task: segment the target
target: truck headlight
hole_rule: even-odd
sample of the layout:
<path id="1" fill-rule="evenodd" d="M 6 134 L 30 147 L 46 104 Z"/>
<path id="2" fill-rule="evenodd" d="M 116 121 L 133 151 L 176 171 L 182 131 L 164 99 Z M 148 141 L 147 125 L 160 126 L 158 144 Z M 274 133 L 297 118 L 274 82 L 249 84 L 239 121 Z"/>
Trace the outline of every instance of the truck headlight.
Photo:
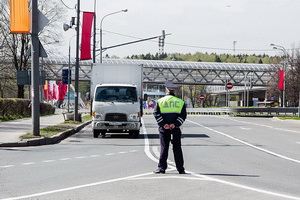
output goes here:
<path id="1" fill-rule="evenodd" d="M 94 115 L 95 119 L 100 120 L 104 119 L 103 116 L 103 114 L 101 114 L 95 113 Z"/>
<path id="2" fill-rule="evenodd" d="M 138 120 L 139 116 L 137 112 L 136 114 L 130 114 L 129 116 L 129 120 Z"/>

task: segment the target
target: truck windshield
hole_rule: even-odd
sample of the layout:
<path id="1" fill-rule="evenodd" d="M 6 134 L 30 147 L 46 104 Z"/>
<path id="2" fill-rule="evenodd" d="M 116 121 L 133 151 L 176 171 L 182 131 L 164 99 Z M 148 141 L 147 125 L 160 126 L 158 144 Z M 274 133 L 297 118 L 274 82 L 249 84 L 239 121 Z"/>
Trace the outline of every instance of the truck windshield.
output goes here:
<path id="1" fill-rule="evenodd" d="M 137 95 L 136 88 L 134 87 L 120 87 L 110 86 L 104 87 L 100 86 L 102 87 L 97 87 L 96 91 L 95 100 L 95 101 L 112 102 L 137 102 Z"/>

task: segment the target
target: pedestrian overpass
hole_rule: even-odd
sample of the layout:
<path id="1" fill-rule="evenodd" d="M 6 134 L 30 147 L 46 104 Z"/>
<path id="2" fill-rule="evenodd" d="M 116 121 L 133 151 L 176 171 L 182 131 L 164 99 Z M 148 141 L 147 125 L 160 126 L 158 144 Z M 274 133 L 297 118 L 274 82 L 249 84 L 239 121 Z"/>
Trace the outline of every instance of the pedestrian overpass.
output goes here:
<path id="1" fill-rule="evenodd" d="M 193 62 L 179 61 L 144 60 L 124 59 L 110 59 L 104 58 L 102 63 L 119 64 L 142 64 L 144 68 L 143 73 L 144 75 L 143 82 L 151 84 L 164 84 L 167 80 L 177 84 L 190 85 L 220 85 L 224 86 L 227 82 L 232 82 L 234 86 L 243 86 L 246 84 L 253 86 L 267 86 L 272 77 L 276 75 L 274 66 L 269 64 L 232 63 Z M 45 58 L 41 60 L 42 64 L 42 70 L 46 71 L 46 79 L 51 80 L 61 80 L 62 76 L 62 69 L 66 69 L 70 66 L 72 73 L 72 80 L 74 80 L 75 64 L 75 59 L 73 58 L 69 60 L 66 56 L 59 58 Z M 84 81 L 90 81 L 92 62 L 90 59 L 85 61 L 80 61 L 79 74 L 79 80 Z"/>

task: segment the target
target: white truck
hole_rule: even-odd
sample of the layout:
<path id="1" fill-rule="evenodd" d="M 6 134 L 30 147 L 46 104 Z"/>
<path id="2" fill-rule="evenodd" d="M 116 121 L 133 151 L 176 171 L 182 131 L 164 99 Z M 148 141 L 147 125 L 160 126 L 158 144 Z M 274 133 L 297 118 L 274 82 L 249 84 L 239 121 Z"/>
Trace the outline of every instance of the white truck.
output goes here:
<path id="1" fill-rule="evenodd" d="M 92 125 L 94 138 L 96 138 L 100 135 L 105 138 L 106 133 L 110 132 L 119 133 L 128 133 L 136 138 L 139 136 L 141 123 L 142 111 L 142 94 L 143 66 L 134 64 L 94 64 L 92 67 L 91 80 L 92 112 Z"/>

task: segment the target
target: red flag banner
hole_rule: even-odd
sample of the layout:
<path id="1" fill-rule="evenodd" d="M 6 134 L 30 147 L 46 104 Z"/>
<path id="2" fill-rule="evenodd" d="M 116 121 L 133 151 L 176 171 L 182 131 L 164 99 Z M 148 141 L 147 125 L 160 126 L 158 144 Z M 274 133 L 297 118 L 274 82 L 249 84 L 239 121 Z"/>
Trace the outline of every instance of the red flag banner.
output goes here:
<path id="1" fill-rule="evenodd" d="M 92 12 L 83 12 L 83 17 L 82 32 L 81 45 L 81 49 L 80 60 L 86 60 L 91 59 L 91 40 L 92 24 L 94 16 L 94 13 Z"/>
<path id="2" fill-rule="evenodd" d="M 284 90 L 284 70 L 280 70 L 282 71 L 279 71 L 279 80 L 278 89 L 280 90 Z"/>

